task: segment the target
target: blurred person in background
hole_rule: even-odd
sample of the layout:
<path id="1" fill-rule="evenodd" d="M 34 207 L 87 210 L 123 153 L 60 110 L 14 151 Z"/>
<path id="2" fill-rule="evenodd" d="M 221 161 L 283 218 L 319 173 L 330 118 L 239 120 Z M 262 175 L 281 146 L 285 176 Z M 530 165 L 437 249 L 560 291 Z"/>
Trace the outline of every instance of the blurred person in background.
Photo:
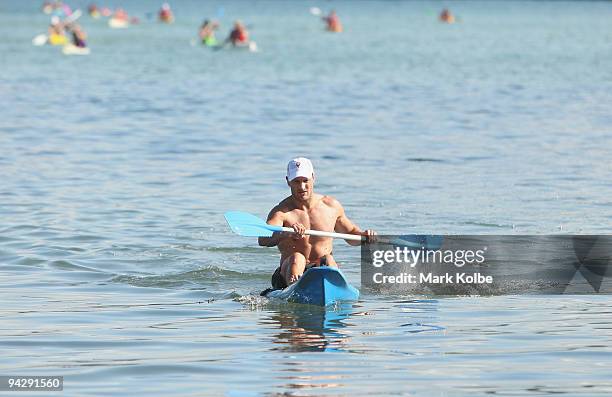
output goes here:
<path id="1" fill-rule="evenodd" d="M 77 23 L 72 23 L 67 26 L 68 31 L 70 31 L 72 35 L 72 42 L 74 46 L 81 48 L 86 48 L 87 44 L 86 43 L 87 35 L 80 25 L 76 24 Z"/>
<path id="2" fill-rule="evenodd" d="M 215 21 L 205 20 L 200 28 L 199 34 L 202 44 L 209 46 L 217 46 L 218 42 L 215 36 L 215 30 L 219 29 L 219 24 Z"/>
<path id="3" fill-rule="evenodd" d="M 446 8 L 442 10 L 439 16 L 439 19 L 441 22 L 451 24 L 455 22 L 455 18 L 453 14 L 447 9 Z"/>
<path id="4" fill-rule="evenodd" d="M 173 23 L 174 21 L 174 17 L 171 9 L 169 4 L 168 3 L 164 3 L 161 8 L 159 12 L 159 18 L 160 22 L 169 23 Z"/>
<path id="5" fill-rule="evenodd" d="M 249 41 L 249 36 L 248 32 L 244 26 L 241 21 L 237 20 L 234 24 L 233 30 L 231 31 L 229 36 L 225 41 L 230 43 L 234 46 L 244 46 L 248 45 Z"/>
<path id="6" fill-rule="evenodd" d="M 67 39 L 65 33 L 65 29 L 64 25 L 60 20 L 59 16 L 54 16 L 51 18 L 51 22 L 48 28 L 48 43 L 52 45 L 63 45 L 67 43 Z"/>
<path id="7" fill-rule="evenodd" d="M 329 14 L 329 15 L 322 17 L 322 18 L 326 24 L 326 30 L 332 32 L 341 32 L 343 31 L 343 27 L 334 9 Z"/>

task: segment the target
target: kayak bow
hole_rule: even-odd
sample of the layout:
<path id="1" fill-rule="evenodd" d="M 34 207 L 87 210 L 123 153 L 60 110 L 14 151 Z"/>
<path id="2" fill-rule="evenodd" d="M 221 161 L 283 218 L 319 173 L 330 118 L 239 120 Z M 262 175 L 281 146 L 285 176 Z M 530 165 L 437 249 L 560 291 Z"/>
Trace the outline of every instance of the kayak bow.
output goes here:
<path id="1" fill-rule="evenodd" d="M 79 47 L 72 44 L 66 44 L 62 49 L 63 54 L 66 55 L 89 55 L 90 53 L 90 49 L 86 47 Z"/>
<path id="2" fill-rule="evenodd" d="M 311 268 L 306 271 L 298 281 L 282 290 L 274 290 L 265 294 L 266 297 L 287 300 L 288 302 L 323 306 L 327 306 L 337 302 L 348 301 L 356 301 L 359 297 L 359 291 L 350 285 L 340 270 L 330 267 L 324 266 Z"/>

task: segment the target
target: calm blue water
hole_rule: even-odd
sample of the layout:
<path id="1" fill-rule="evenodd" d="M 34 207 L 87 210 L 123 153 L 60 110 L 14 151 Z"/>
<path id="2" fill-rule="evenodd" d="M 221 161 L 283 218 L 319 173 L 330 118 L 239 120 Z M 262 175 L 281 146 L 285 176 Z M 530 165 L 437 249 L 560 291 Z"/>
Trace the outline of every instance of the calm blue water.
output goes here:
<path id="1" fill-rule="evenodd" d="M 256 240 L 234 236 L 223 221 L 222 213 L 233 208 L 263 216 L 288 193 L 283 176 L 287 160 L 299 154 L 311 157 L 317 170 L 317 190 L 337 197 L 358 225 L 387 233 L 477 233 L 482 234 L 609 233 L 612 219 L 611 151 L 612 117 L 612 2 L 527 2 L 263 1 L 173 1 L 176 24 L 163 27 L 146 17 L 160 5 L 134 0 L 120 3 L 142 23 L 125 30 L 110 30 L 104 21 L 81 17 L 93 53 L 87 57 L 63 56 L 58 48 L 31 46 L 31 38 L 45 31 L 49 19 L 34 1 L 0 3 L 0 180 L 0 375 L 64 375 L 66 395 L 125 395 L 127 390 L 149 395 L 304 396 L 388 394 L 429 396 L 516 395 L 606 395 L 612 393 L 612 319 L 608 296 L 482 297 L 364 296 L 352 307 L 326 311 L 275 304 L 251 295 L 265 288 L 278 261 L 276 250 L 257 247 Z M 223 37 L 234 19 L 243 19 L 261 50 L 256 53 L 229 50 L 211 51 L 191 44 L 205 17 L 219 18 Z M 351 281 L 359 287 L 359 250 L 337 242 L 336 256 Z M 327 34 L 309 7 L 336 8 L 346 28 L 343 34 Z M 439 25 L 435 16 L 446 5 L 461 19 L 456 25 Z"/>

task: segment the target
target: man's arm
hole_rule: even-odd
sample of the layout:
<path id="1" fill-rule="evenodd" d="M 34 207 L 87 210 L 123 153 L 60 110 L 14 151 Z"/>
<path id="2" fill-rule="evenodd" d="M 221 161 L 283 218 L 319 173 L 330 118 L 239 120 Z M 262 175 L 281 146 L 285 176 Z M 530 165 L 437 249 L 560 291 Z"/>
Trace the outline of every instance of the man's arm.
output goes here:
<path id="1" fill-rule="evenodd" d="M 283 232 L 274 232 L 271 237 L 258 237 L 258 244 L 261 246 L 272 247 L 278 245 L 278 244 L 283 236 Z M 267 224 L 278 226 L 283 226 L 283 212 L 278 210 L 278 207 L 274 207 L 271 211 L 268 216 L 267 220 Z"/>
<path id="2" fill-rule="evenodd" d="M 344 209 L 340 203 L 337 200 L 333 199 L 333 204 L 338 210 L 338 217 L 335 226 L 334 231 L 341 233 L 344 233 L 358 235 L 366 237 L 366 240 L 371 241 L 376 234 L 373 230 L 367 230 L 363 231 L 346 216 Z M 348 244 L 353 246 L 360 245 L 361 241 L 345 240 Z"/>

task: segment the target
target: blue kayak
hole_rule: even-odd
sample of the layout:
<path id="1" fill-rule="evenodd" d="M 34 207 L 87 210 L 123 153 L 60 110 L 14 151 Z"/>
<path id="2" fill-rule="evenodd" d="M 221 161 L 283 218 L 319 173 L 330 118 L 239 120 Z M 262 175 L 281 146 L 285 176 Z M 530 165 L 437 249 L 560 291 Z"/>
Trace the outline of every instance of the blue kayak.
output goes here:
<path id="1" fill-rule="evenodd" d="M 344 301 L 356 301 L 359 297 L 359 291 L 348 283 L 341 271 L 335 268 L 327 267 L 315 267 L 307 270 L 298 281 L 282 290 L 274 290 L 268 293 L 264 296 L 271 298 L 282 299 L 294 303 L 308 304 L 321 306 L 325 306 Z"/>

